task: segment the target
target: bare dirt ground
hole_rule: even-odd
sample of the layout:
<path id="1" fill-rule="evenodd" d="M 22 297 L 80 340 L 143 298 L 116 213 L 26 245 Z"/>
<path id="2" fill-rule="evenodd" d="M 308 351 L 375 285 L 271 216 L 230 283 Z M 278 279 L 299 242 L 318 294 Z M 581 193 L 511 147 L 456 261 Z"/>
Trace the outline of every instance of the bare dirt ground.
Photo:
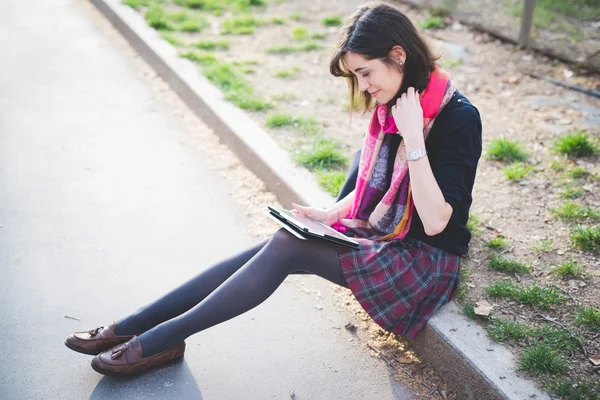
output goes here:
<path id="1" fill-rule="evenodd" d="M 600 100 L 529 77 L 528 73 L 536 73 L 595 89 L 600 88 L 600 77 L 534 53 L 523 51 L 456 23 L 450 23 L 448 28 L 424 34 L 442 56 L 441 65 L 448 70 L 458 89 L 478 107 L 483 121 L 484 155 L 480 161 L 472 211 L 478 217 L 479 225 L 471 243 L 470 254 L 463 262 L 463 267 L 470 272 L 466 293 L 460 302 L 487 300 L 494 306 L 491 316 L 502 316 L 535 326 L 541 325 L 543 316 L 570 327 L 575 309 L 582 305 L 600 308 L 600 254 L 576 249 L 568 237 L 573 225 L 557 218 L 551 210 L 565 202 L 559 195 L 566 185 L 581 188 L 585 191 L 579 203 L 597 210 L 600 206 L 600 168 L 597 157 L 569 160 L 552 153 L 551 148 L 558 136 L 569 131 L 582 130 L 597 141 L 600 135 Z M 350 15 L 362 1 L 352 0 L 311 1 L 285 0 L 270 2 L 267 7 L 252 10 L 256 17 L 268 22 L 275 17 L 285 20 L 281 25 L 269 23 L 261 26 L 252 35 L 223 35 L 220 28 L 224 20 L 232 17 L 228 11 L 219 16 L 206 13 L 211 27 L 200 33 L 176 33 L 186 44 L 199 40 L 229 40 L 230 48 L 214 52 L 221 61 L 252 61 L 253 68 L 244 76 L 259 95 L 274 102 L 276 112 L 315 118 L 322 123 L 322 136 L 341 141 L 343 152 L 350 156 L 359 148 L 367 125 L 368 117 L 349 116 L 346 84 L 343 80 L 330 77 L 328 70 L 329 56 L 337 40 L 337 29 L 323 26 L 323 17 Z M 397 341 L 373 325 L 346 293 L 340 293 L 340 300 L 357 316 L 355 326 L 369 334 L 376 352 L 402 349 L 393 356 L 402 364 L 397 373 L 406 377 L 420 369 L 416 386 L 432 386 L 436 381 L 411 353 L 404 353 L 408 345 Z M 543 286 L 556 286 L 570 297 L 567 302 L 544 311 L 487 295 L 486 289 L 492 282 L 505 277 L 518 284 L 537 283 Z M 249 215 L 257 216 L 254 235 L 264 236 L 272 232 L 272 227 L 258 214 L 263 205 L 274 201 L 255 177 L 250 177 L 236 161 L 226 156 L 217 164 L 232 180 L 233 190 L 247 206 Z M 486 160 L 485 153 L 490 140 L 504 137 L 518 141 L 529 154 L 534 169 L 525 179 L 515 183 L 503 177 L 500 163 Z M 484 242 L 499 236 L 504 237 L 510 243 L 503 256 L 534 266 L 531 274 L 513 275 L 488 269 L 489 252 Z M 573 351 L 569 357 L 569 376 L 597 380 L 598 376 L 588 358 L 600 352 L 600 339 L 592 332 L 584 332 L 583 343 L 587 351 Z M 287 54 L 271 54 L 266 51 L 272 46 L 292 44 L 291 29 L 298 26 L 326 35 L 320 50 Z M 290 152 L 299 151 L 306 136 L 292 127 L 270 129 L 265 126 L 265 118 L 271 111 L 248 114 Z M 586 269 L 580 278 L 562 280 L 551 272 L 553 268 L 572 259 Z M 399 3 L 394 3 L 417 24 L 426 17 L 425 13 Z M 297 73 L 288 79 L 275 76 L 276 69 L 297 67 Z M 588 172 L 583 178 L 569 178 L 567 172 L 576 167 L 583 167 Z M 564 164 L 565 171 L 557 171 L 556 164 Z M 440 389 L 429 396 L 441 397 Z M 520 354 L 522 348 L 516 344 L 513 349 Z M 229 154 L 221 145 L 218 153 Z M 216 139 L 206 140 L 218 147 Z M 168 5 L 171 10 L 180 9 L 174 5 Z M 449 388 L 446 394 L 452 398 Z"/>

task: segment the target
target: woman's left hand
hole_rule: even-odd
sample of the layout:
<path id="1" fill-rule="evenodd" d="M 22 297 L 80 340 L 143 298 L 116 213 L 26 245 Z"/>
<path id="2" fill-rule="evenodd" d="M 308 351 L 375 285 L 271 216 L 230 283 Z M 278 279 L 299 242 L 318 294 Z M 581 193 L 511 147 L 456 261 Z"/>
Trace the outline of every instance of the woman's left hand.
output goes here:
<path id="1" fill-rule="evenodd" d="M 397 99 L 396 105 L 392 106 L 392 115 L 398 129 L 398 133 L 407 141 L 412 141 L 413 138 L 422 138 L 423 132 L 423 111 L 420 102 L 419 93 L 411 86 L 401 97 Z"/>

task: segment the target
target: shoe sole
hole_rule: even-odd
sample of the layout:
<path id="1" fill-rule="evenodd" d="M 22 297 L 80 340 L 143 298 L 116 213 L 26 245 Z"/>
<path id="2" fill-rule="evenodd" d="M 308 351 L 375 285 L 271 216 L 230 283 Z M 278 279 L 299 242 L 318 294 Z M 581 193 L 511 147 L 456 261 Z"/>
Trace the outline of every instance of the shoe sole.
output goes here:
<path id="1" fill-rule="evenodd" d="M 91 363 L 91 367 L 97 372 L 106 376 L 123 377 L 135 376 L 156 368 L 169 365 L 181 360 L 185 354 L 181 354 L 181 355 L 165 363 L 153 366 L 147 369 L 141 370 L 137 372 L 124 374 L 111 372 L 111 371 L 104 370 L 100 367 L 95 364 L 93 359 Z"/>
<path id="2" fill-rule="evenodd" d="M 69 344 L 66 340 L 64 343 L 66 347 L 76 352 L 88 355 L 92 355 L 94 356 L 99 354 L 102 352 L 95 352 L 87 351 L 80 349 L 74 347 L 70 345 Z"/>

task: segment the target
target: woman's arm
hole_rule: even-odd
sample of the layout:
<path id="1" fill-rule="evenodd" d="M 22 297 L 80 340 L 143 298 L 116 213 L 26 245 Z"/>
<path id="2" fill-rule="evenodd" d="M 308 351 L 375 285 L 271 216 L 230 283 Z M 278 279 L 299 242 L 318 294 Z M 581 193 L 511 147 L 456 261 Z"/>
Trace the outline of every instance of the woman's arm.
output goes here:
<path id="1" fill-rule="evenodd" d="M 441 233 L 445 228 L 453 212 L 452 206 L 447 203 L 441 190 L 433 174 L 428 157 L 424 156 L 418 160 L 408 162 L 412 193 L 415 206 L 423 224 L 424 230 L 427 235 L 431 236 Z M 425 149 L 425 142 L 423 136 L 423 113 L 419 99 L 419 95 L 412 87 L 397 100 L 397 105 L 392 107 L 392 113 L 398 129 L 398 133 L 402 135 L 407 152 L 413 149 L 420 148 Z"/>
<path id="2" fill-rule="evenodd" d="M 355 189 L 345 197 L 332 206 L 326 209 L 324 208 L 309 207 L 303 206 L 293 203 L 294 209 L 291 211 L 297 212 L 297 213 L 322 222 L 325 224 L 330 226 L 339 221 L 340 219 L 345 218 L 350 211 L 354 202 L 355 194 Z"/>

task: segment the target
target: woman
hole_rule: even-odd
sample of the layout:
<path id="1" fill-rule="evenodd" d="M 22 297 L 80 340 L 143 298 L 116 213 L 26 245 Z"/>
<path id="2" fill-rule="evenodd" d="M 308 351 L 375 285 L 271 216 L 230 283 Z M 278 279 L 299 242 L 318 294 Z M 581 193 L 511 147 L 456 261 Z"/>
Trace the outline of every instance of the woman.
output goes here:
<path id="1" fill-rule="evenodd" d="M 340 43 L 330 62 L 331 74 L 348 78 L 351 99 L 360 94 L 365 112 L 376 99 L 376 107 L 364 142 L 354 190 L 330 208 L 324 209 L 295 205 L 295 212 L 331 225 L 360 241 L 360 249 L 352 249 L 316 240 L 299 240 L 283 229 L 268 241 L 211 267 L 162 298 L 111 325 L 73 334 L 64 343 L 74 351 L 96 355 L 91 366 L 98 372 L 110 375 L 132 375 L 183 356 L 186 337 L 247 312 L 268 298 L 289 274 L 308 272 L 350 289 L 363 307 L 378 324 L 388 331 L 413 338 L 438 308 L 451 299 L 459 284 L 459 255 L 467 253 L 470 234 L 466 227 L 477 163 L 481 152 L 481 124 L 478 112 L 454 87 L 444 72 L 437 68 L 431 52 L 407 17 L 392 7 L 382 4 L 363 6 L 346 21 Z"/>

